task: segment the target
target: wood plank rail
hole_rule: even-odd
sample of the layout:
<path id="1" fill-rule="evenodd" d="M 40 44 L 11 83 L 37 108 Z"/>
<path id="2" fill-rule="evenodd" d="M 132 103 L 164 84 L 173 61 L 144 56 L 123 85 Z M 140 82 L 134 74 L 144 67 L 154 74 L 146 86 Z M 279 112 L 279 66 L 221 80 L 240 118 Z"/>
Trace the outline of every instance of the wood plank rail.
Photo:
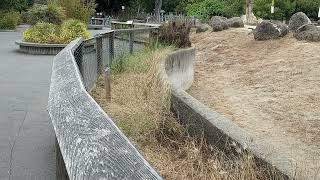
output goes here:
<path id="1" fill-rule="evenodd" d="M 56 135 L 58 147 L 57 179 L 62 180 L 66 179 L 79 180 L 126 179 L 162 179 L 158 174 L 142 156 L 113 122 L 110 118 L 92 98 L 85 89 L 81 77 L 74 55 L 77 48 L 81 46 L 83 40 L 79 38 L 71 43 L 54 58 L 48 105 L 48 110 Z"/>

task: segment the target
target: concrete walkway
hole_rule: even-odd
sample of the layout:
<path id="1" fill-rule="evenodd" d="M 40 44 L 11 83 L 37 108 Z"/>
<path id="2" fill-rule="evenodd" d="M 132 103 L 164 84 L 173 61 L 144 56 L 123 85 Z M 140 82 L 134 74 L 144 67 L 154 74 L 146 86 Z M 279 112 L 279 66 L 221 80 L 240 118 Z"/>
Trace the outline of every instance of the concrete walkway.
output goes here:
<path id="1" fill-rule="evenodd" d="M 50 84 L 51 70 L 53 56 L 35 56 L 23 54 L 16 52 L 17 47 L 14 43 L 14 41 L 21 38 L 23 28 L 19 28 L 17 32 L 0 32 L 0 180 L 55 180 L 55 151 L 54 147 L 55 141 L 54 132 L 46 110 L 48 94 Z"/>

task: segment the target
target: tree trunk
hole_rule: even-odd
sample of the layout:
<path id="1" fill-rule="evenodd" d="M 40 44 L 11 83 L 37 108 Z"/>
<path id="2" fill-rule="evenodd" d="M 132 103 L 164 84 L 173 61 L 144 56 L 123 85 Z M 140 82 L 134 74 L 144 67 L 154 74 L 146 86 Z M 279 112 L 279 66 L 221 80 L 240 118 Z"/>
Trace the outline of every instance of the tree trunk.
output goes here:
<path id="1" fill-rule="evenodd" d="M 162 5 L 162 0 L 155 0 L 155 12 L 156 20 L 159 24 L 160 22 L 160 18 L 161 20 L 160 13 Z"/>
<path id="2" fill-rule="evenodd" d="M 254 23 L 253 10 L 253 0 L 246 0 L 246 16 L 247 24 L 254 24 L 255 22 Z"/>

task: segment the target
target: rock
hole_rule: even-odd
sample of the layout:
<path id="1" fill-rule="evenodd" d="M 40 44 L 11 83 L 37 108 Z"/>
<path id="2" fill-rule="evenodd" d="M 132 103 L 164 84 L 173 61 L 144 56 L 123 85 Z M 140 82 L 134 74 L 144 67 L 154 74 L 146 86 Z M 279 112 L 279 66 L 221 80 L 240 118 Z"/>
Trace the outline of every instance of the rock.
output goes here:
<path id="1" fill-rule="evenodd" d="M 310 20 L 305 13 L 301 12 L 298 12 L 296 13 L 290 18 L 289 23 L 289 30 L 294 32 L 295 31 L 300 27 L 307 24 L 310 24 L 311 22 Z"/>
<path id="2" fill-rule="evenodd" d="M 276 39 L 282 37 L 284 37 L 288 32 L 288 26 L 278 21 L 262 21 L 261 23 L 257 25 L 256 29 L 253 32 L 255 41 L 256 40 L 265 40 Z"/>
<path id="3" fill-rule="evenodd" d="M 196 28 L 196 33 L 200 33 L 205 32 L 208 30 L 209 30 L 210 26 L 206 24 L 200 24 L 202 25 L 198 25 Z"/>
<path id="4" fill-rule="evenodd" d="M 303 40 L 310 41 L 319 42 L 320 40 L 320 29 L 316 26 L 313 24 L 307 24 L 303 26 L 302 26 L 296 30 L 295 34 L 294 32 L 294 37 L 299 40 Z"/>
<path id="5" fill-rule="evenodd" d="M 227 23 L 229 27 L 233 27 L 237 28 L 240 27 L 244 27 L 244 23 L 242 19 L 239 17 L 232 17 L 234 18 L 227 19 Z"/>
<path id="6" fill-rule="evenodd" d="M 280 33 L 279 37 L 283 37 L 289 33 L 289 28 L 288 27 L 285 23 L 278 21 L 272 21 L 270 22 L 276 24 L 279 29 L 280 27 Z"/>
<path id="7" fill-rule="evenodd" d="M 215 31 L 221 31 L 225 29 L 228 29 L 227 18 L 219 16 L 213 16 L 210 21 L 210 24 L 214 32 Z"/>
<path id="8" fill-rule="evenodd" d="M 224 21 L 228 20 L 227 19 L 226 17 L 220 16 L 213 16 L 211 19 L 211 20 L 216 19 L 220 19 Z"/>

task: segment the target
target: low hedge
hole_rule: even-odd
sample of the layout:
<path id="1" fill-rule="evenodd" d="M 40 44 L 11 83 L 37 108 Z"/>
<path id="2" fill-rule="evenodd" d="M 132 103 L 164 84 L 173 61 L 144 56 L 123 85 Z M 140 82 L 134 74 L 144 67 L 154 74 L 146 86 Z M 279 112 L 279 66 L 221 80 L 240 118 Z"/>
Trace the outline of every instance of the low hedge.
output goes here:
<path id="1" fill-rule="evenodd" d="M 77 20 L 67 20 L 61 25 L 57 25 L 50 23 L 42 22 L 38 23 L 25 31 L 23 34 L 23 38 L 25 42 L 39 43 L 52 44 L 67 44 L 69 43 L 76 38 L 79 37 L 86 39 L 90 38 L 90 33 L 88 32 L 85 24 Z"/>

